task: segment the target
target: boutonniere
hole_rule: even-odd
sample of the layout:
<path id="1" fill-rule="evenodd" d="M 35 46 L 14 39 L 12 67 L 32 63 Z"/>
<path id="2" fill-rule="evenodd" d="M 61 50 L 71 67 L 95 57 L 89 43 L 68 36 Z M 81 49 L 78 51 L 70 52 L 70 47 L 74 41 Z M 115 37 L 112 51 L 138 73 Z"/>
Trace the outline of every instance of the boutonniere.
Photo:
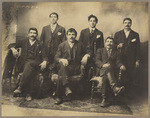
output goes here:
<path id="1" fill-rule="evenodd" d="M 135 42 L 136 40 L 137 39 L 132 39 L 131 42 Z"/>
<path id="2" fill-rule="evenodd" d="M 63 33 L 59 32 L 56 34 L 60 35 Z"/>
<path id="3" fill-rule="evenodd" d="M 41 51 L 38 52 L 41 53 Z"/>
<path id="4" fill-rule="evenodd" d="M 102 35 L 97 35 L 96 39 L 97 38 L 100 38 L 101 36 Z"/>

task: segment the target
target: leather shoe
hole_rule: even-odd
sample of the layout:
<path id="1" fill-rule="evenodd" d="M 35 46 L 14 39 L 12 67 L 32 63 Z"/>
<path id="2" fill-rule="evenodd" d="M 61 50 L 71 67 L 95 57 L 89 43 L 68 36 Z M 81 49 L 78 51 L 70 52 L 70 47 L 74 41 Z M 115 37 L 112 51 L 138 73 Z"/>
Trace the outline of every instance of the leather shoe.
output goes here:
<path id="1" fill-rule="evenodd" d="M 31 101 L 32 99 L 33 98 L 29 95 L 27 95 L 25 99 L 27 100 L 25 101 Z"/>
<path id="2" fill-rule="evenodd" d="M 117 96 L 122 93 L 125 89 L 125 87 L 123 86 L 121 87 L 115 87 L 114 90 L 114 95 Z"/>
<path id="3" fill-rule="evenodd" d="M 69 93 L 66 97 L 66 101 L 71 101 L 72 97 L 72 93 Z"/>
<path id="4" fill-rule="evenodd" d="M 21 87 L 18 87 L 14 92 L 14 94 L 20 94 L 21 92 Z"/>
<path id="5" fill-rule="evenodd" d="M 55 104 L 58 105 L 62 103 L 62 99 L 58 98 L 54 99 L 56 100 Z"/>
<path id="6" fill-rule="evenodd" d="M 109 103 L 107 99 L 102 99 L 102 102 L 100 104 L 101 107 L 105 107 L 109 105 Z"/>

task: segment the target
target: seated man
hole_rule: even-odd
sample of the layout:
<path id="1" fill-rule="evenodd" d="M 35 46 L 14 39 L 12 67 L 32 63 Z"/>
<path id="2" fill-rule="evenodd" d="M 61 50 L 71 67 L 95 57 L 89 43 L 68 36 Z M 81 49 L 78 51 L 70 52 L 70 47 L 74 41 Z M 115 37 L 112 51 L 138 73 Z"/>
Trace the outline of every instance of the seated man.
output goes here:
<path id="1" fill-rule="evenodd" d="M 105 47 L 101 49 L 98 49 L 96 54 L 95 61 L 95 62 L 97 66 L 97 75 L 102 77 L 102 101 L 100 105 L 102 107 L 104 107 L 108 105 L 108 91 L 107 93 L 108 87 L 108 83 L 109 83 L 111 88 L 113 91 L 115 96 L 117 96 L 119 94 L 125 89 L 124 86 L 118 87 L 117 85 L 117 81 L 114 75 L 116 70 L 122 69 L 120 70 L 125 70 L 125 66 L 121 64 L 120 59 L 118 53 L 114 48 L 113 50 L 113 38 L 109 37 L 107 37 L 107 39 L 105 41 Z"/>
<path id="2" fill-rule="evenodd" d="M 89 55 L 89 53 L 87 49 L 85 52 L 85 49 L 82 44 L 83 43 L 80 43 L 75 39 L 77 35 L 77 33 L 75 29 L 71 28 L 67 31 L 67 41 L 64 42 L 59 45 L 57 52 L 55 56 L 56 63 L 57 61 L 58 63 L 58 77 L 56 94 L 57 98 L 56 100 L 56 104 L 61 104 L 62 102 L 62 98 L 64 91 L 65 93 L 65 94 L 70 101 L 72 92 L 69 85 L 70 85 L 70 77 L 74 75 L 82 74 L 81 70 L 80 72 L 81 64 L 83 65 L 81 66 L 86 65 Z"/>
<path id="3" fill-rule="evenodd" d="M 10 48 L 15 58 L 16 57 L 18 56 L 18 50 L 17 52 L 16 48 L 21 48 L 21 52 L 20 59 L 21 60 L 20 65 L 20 72 L 24 72 L 23 73 L 20 80 L 18 88 L 14 91 L 14 94 L 19 94 L 24 92 L 27 93 L 26 96 L 27 100 L 32 100 L 32 97 L 30 95 L 31 90 L 30 89 L 33 78 L 36 76 L 37 72 L 41 69 L 42 70 L 46 68 L 46 63 L 47 61 L 46 54 L 42 45 L 37 39 L 38 32 L 36 28 L 30 28 L 28 32 L 28 38 L 23 40 L 17 40 L 15 46 L 11 46 Z"/>

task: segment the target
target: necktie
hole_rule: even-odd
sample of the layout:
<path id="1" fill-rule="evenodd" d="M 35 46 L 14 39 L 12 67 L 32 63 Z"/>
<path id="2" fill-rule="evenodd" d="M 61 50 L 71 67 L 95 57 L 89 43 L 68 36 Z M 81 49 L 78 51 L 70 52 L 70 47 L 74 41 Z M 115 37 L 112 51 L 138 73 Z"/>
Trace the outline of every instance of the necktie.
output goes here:
<path id="1" fill-rule="evenodd" d="M 53 34 L 54 31 L 54 25 L 51 25 L 51 30 Z"/>
<path id="2" fill-rule="evenodd" d="M 109 58 L 111 54 L 111 50 L 108 50 L 108 56 Z"/>
<path id="3" fill-rule="evenodd" d="M 93 28 L 91 31 L 91 34 L 95 33 L 94 32 Z"/>

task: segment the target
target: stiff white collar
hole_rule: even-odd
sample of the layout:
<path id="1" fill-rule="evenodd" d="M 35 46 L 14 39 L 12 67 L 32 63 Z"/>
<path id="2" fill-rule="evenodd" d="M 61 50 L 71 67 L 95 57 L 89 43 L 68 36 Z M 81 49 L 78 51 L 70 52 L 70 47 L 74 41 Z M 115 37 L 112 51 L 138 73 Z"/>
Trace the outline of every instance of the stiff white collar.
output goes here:
<path id="1" fill-rule="evenodd" d="M 36 40 L 32 41 L 34 40 L 29 39 L 29 42 L 31 46 L 36 42 Z"/>
<path id="2" fill-rule="evenodd" d="M 68 41 L 67 41 L 70 47 L 72 48 L 74 45 L 74 43 L 72 43 Z"/>

